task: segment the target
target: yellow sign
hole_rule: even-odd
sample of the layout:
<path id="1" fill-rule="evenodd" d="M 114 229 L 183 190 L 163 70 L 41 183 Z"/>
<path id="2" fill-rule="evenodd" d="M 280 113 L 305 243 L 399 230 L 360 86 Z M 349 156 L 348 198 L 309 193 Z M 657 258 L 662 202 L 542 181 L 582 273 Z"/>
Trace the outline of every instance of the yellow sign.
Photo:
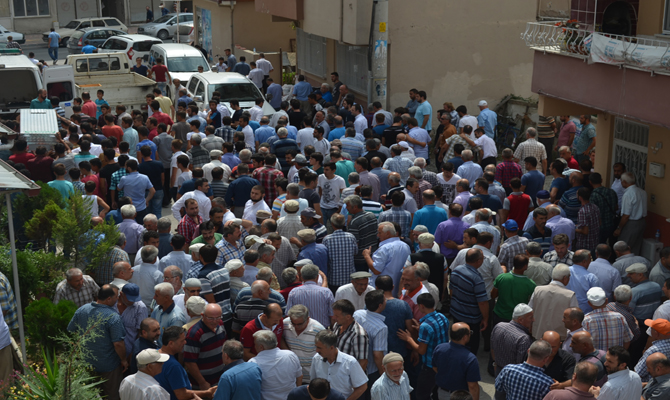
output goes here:
<path id="1" fill-rule="evenodd" d="M 386 32 L 387 26 L 388 25 L 384 22 L 380 22 L 379 25 L 379 32 L 382 33 Z"/>

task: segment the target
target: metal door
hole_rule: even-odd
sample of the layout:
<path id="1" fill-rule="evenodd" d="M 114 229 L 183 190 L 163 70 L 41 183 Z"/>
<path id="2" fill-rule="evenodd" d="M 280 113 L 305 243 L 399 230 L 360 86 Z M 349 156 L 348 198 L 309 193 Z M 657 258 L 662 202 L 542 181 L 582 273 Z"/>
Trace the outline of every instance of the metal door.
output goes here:
<path id="1" fill-rule="evenodd" d="M 631 172 L 635 175 L 637 186 L 643 189 L 645 188 L 646 178 L 649 126 L 617 117 L 615 121 L 614 129 L 613 152 L 613 164 L 619 162 L 623 163 L 626 167 L 626 171 Z"/>

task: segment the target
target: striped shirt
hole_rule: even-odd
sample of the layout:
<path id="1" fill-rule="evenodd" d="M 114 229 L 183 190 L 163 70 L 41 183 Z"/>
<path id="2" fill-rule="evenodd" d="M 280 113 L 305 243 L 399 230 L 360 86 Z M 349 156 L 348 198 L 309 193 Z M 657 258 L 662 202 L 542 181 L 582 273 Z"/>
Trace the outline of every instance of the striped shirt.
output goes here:
<path id="1" fill-rule="evenodd" d="M 209 282 L 211 286 L 211 291 L 217 304 L 222 308 L 222 320 L 225 322 L 232 320 L 232 310 L 230 300 L 230 278 L 228 270 L 225 268 L 221 268 L 207 274 L 206 278 Z"/>
<path id="2" fill-rule="evenodd" d="M 505 367 L 506 365 L 522 363 L 525 359 L 529 348 L 532 343 L 532 338 L 529 332 L 526 328 L 515 321 L 510 322 L 503 322 L 496 324 L 491 333 L 491 349 L 495 356 L 496 365 L 501 368 Z"/>
<path id="3" fill-rule="evenodd" d="M 191 327 L 186 336 L 186 344 L 184 348 L 183 355 L 185 363 L 195 363 L 203 377 L 209 384 L 213 386 L 217 384 L 220 376 L 224 368 L 222 357 L 222 346 L 226 339 L 226 331 L 223 325 L 223 321 L 220 321 L 215 331 L 210 330 L 202 320 Z M 197 381 L 191 380 L 194 389 L 198 390 Z"/>
<path id="4" fill-rule="evenodd" d="M 303 285 L 295 288 L 289 294 L 286 308 L 290 310 L 292 306 L 300 304 L 308 308 L 311 318 L 317 321 L 324 326 L 331 326 L 330 318 L 332 315 L 332 305 L 335 301 L 331 290 L 320 286 L 315 281 L 305 281 Z"/>
<path id="5" fill-rule="evenodd" d="M 354 263 L 365 263 L 365 260 L 362 254 L 364 250 L 372 247 L 373 253 L 376 249 L 378 244 L 377 232 L 378 234 L 378 221 L 372 213 L 362 211 L 352 215 L 351 221 L 349 224 L 348 231 L 357 239 L 359 250 L 357 254 L 354 258 Z"/>
<path id="6" fill-rule="evenodd" d="M 338 350 L 353 357 L 358 360 L 364 360 L 368 359 L 369 355 L 368 349 L 369 345 L 369 339 L 367 334 L 363 327 L 354 320 L 347 328 L 340 332 L 340 327 L 338 323 L 334 323 L 332 330 L 338 334 L 337 344 Z"/>
<path id="7" fill-rule="evenodd" d="M 432 358 L 435 347 L 440 344 L 449 342 L 449 320 L 442 314 L 434 311 L 421 318 L 419 322 L 421 323 L 418 336 L 418 343 L 427 343 L 427 349 L 425 354 L 421 356 L 425 366 L 432 367 Z"/>
<path id="8" fill-rule="evenodd" d="M 384 356 L 388 351 L 388 327 L 384 322 L 386 317 L 378 313 L 367 310 L 357 310 L 353 316 L 355 321 L 363 327 L 368 335 L 369 341 L 369 352 L 367 368 L 367 374 L 369 375 L 378 371 L 377 365 L 374 361 L 374 352 L 382 352 Z"/>
<path id="9" fill-rule="evenodd" d="M 525 254 L 526 246 L 529 241 L 527 238 L 517 235 L 515 235 L 508 238 L 500 247 L 500 251 L 498 255 L 498 259 L 501 265 L 505 265 L 508 271 L 512 270 L 514 256 L 518 254 Z"/>
<path id="10" fill-rule="evenodd" d="M 316 334 L 325 329 L 323 325 L 313 318 L 309 318 L 306 328 L 298 336 L 294 326 L 291 322 L 289 316 L 283 320 L 284 330 L 283 336 L 288 348 L 298 356 L 303 372 L 303 384 L 309 383 L 310 379 L 310 371 L 312 360 L 316 353 L 315 340 Z"/>
<path id="11" fill-rule="evenodd" d="M 350 233 L 341 230 L 337 230 L 331 234 L 326 236 L 323 241 L 323 245 L 327 247 L 328 261 L 328 281 L 330 285 L 338 287 L 349 283 L 351 273 L 355 272 L 354 257 L 358 252 L 358 244 L 356 238 Z"/>
<path id="12" fill-rule="evenodd" d="M 451 314 L 456 318 L 461 321 L 469 323 L 479 323 L 482 318 L 478 303 L 488 301 L 488 297 L 486 291 L 486 286 L 481 276 L 475 268 L 466 264 L 455 267 L 450 277 L 451 300 Z"/>
<path id="13" fill-rule="evenodd" d="M 268 302 L 259 298 L 251 298 L 241 302 L 236 306 L 233 319 L 232 330 L 236 332 L 240 332 L 248 322 L 254 319 L 263 312 Z"/>

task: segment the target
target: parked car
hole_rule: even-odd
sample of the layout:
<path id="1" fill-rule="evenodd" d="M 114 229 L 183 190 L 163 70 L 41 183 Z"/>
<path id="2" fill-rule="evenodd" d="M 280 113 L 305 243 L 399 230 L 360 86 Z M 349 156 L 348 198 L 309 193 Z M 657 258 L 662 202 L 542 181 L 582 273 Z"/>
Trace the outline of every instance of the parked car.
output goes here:
<path id="1" fill-rule="evenodd" d="M 138 57 L 142 57 L 146 63 L 149 61 L 151 46 L 158 44 L 163 44 L 162 40 L 150 36 L 137 34 L 123 34 L 109 38 L 99 49 L 97 53 L 125 52 L 133 65 L 135 64 L 134 60 Z"/>
<path id="2" fill-rule="evenodd" d="M 117 29 L 105 28 L 83 28 L 85 29 L 75 31 L 68 42 L 67 46 L 69 54 L 81 54 L 81 49 L 85 46 L 85 42 L 89 40 L 89 44 L 96 47 L 100 47 L 106 41 L 111 37 L 125 34 L 125 32 Z"/>
<path id="3" fill-rule="evenodd" d="M 177 18 L 180 24 L 193 21 L 193 13 L 180 13 L 178 19 L 176 14 L 167 14 L 159 18 L 154 21 L 141 26 L 138 29 L 138 34 L 142 34 L 157 37 L 164 41 L 172 37 L 178 33 L 176 32 L 177 26 Z"/>
<path id="4" fill-rule="evenodd" d="M 8 42 L 7 38 L 8 36 L 12 36 L 13 40 L 14 41 L 20 44 L 24 44 L 25 42 L 25 38 L 23 34 L 16 32 L 11 31 L 1 25 L 0 26 L 0 43 Z"/>
<path id="5" fill-rule="evenodd" d="M 192 75 L 198 72 L 198 66 L 202 66 L 205 71 L 211 70 L 209 64 L 203 53 L 194 47 L 185 44 L 167 43 L 161 44 L 153 45 L 151 49 L 151 62 L 153 67 L 157 58 L 162 58 L 172 78 L 177 78 L 184 83 L 188 81 Z M 166 89 L 168 97 L 172 98 L 172 94 L 170 90 L 170 84 Z"/>
<path id="6" fill-rule="evenodd" d="M 214 90 L 221 94 L 220 103 L 227 106 L 232 116 L 234 111 L 230 108 L 230 100 L 238 100 L 241 108 L 245 110 L 254 106 L 256 98 L 264 98 L 263 94 L 251 80 L 241 74 L 232 72 L 209 72 L 193 74 L 185 86 L 188 93 L 201 110 L 208 107 L 208 102 L 211 98 Z M 268 117 L 276 112 L 267 100 L 263 106 L 263 114 Z"/>
<path id="7" fill-rule="evenodd" d="M 60 47 L 66 47 L 70 37 L 78 30 L 93 27 L 107 27 L 120 30 L 124 32 L 128 32 L 128 28 L 119 19 L 112 17 L 92 17 L 90 18 L 82 18 L 73 20 L 63 27 L 56 30 L 57 33 L 61 36 Z M 43 41 L 48 44 L 48 36 L 51 32 L 43 32 Z"/>

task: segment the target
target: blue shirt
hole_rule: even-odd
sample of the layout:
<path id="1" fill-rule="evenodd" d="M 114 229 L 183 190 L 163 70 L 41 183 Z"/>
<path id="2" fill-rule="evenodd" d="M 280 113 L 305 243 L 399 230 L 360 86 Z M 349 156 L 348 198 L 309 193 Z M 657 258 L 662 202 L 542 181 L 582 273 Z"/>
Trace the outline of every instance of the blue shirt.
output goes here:
<path id="1" fill-rule="evenodd" d="M 372 128 L 374 133 L 378 136 L 380 137 L 383 135 L 383 131 L 389 127 L 388 125 L 382 124 L 383 125 L 378 125 Z"/>
<path id="2" fill-rule="evenodd" d="M 298 261 L 304 259 L 311 259 L 315 266 L 316 264 L 322 272 L 327 275 L 328 263 L 328 254 L 327 249 L 324 245 L 316 243 L 311 243 L 303 246 L 297 258 Z"/>
<path id="3" fill-rule="evenodd" d="M 326 92 L 324 95 L 322 92 L 322 97 L 325 102 L 329 102 L 332 103 L 333 101 L 333 97 L 331 92 Z"/>
<path id="4" fill-rule="evenodd" d="M 300 81 L 294 86 L 293 93 L 299 101 L 306 101 L 308 100 L 308 96 L 313 90 L 311 84 L 306 81 Z"/>
<path id="5" fill-rule="evenodd" d="M 421 323 L 418 336 L 418 343 L 427 343 L 427 350 L 425 354 L 421 356 L 423 364 L 428 367 L 433 367 L 432 360 L 435 347 L 440 344 L 449 342 L 449 321 L 445 315 L 434 311 L 421 318 L 419 322 Z"/>
<path id="6" fill-rule="evenodd" d="M 374 280 L 380 275 L 387 275 L 391 277 L 394 284 L 394 288 L 393 292 L 394 296 L 398 294 L 398 290 L 402 288 L 400 280 L 405 262 L 412 252 L 408 245 L 397 237 L 392 237 L 381 242 L 378 249 L 372 254 L 373 264 L 374 268 L 381 273 L 378 275 L 374 274 L 370 277 L 370 285 L 374 287 Z"/>
<path id="7" fill-rule="evenodd" d="M 148 67 L 144 65 L 139 66 L 139 67 L 136 65 L 131 68 L 131 71 L 143 76 L 147 77 Z"/>
<path id="8" fill-rule="evenodd" d="M 184 182 L 178 192 L 178 193 L 183 195 L 184 194 L 195 190 L 195 182 L 198 178 L 193 178 L 189 180 Z M 206 194 L 208 197 L 213 196 L 213 191 L 211 187 L 210 188 Z"/>
<path id="9" fill-rule="evenodd" d="M 388 181 L 388 175 L 392 172 L 390 171 L 379 167 L 371 170 L 370 169 L 370 173 L 375 174 L 379 178 L 380 186 L 380 195 L 387 193 L 390 188 Z M 371 199 L 376 201 L 379 199 Z"/>
<path id="10" fill-rule="evenodd" d="M 270 105 L 275 109 L 280 108 L 282 100 L 283 94 L 282 88 L 278 83 L 273 83 L 267 87 L 267 94 L 273 95 L 270 101 Z"/>
<path id="11" fill-rule="evenodd" d="M 660 305 L 661 296 L 663 295 L 661 287 L 658 283 L 649 280 L 645 280 L 632 288 L 632 298 L 629 306 L 633 311 L 633 315 L 639 320 L 652 319 L 654 312 Z"/>
<path id="12" fill-rule="evenodd" d="M 388 351 L 397 353 L 406 358 L 408 352 L 405 341 L 401 340 L 395 333 L 400 329 L 407 329 L 405 322 L 407 320 L 411 320 L 413 316 L 410 306 L 405 301 L 394 298 L 387 301 L 385 309 L 381 313 L 385 318 L 384 322 L 388 328 L 388 332 L 391 332 L 388 337 Z"/>
<path id="13" fill-rule="evenodd" d="M 226 204 L 230 206 L 240 207 L 244 208 L 245 204 L 250 198 L 250 192 L 253 186 L 260 185 L 259 181 L 247 175 L 244 175 L 239 177 L 230 183 L 228 190 L 226 193 L 225 200 Z M 233 195 L 235 196 L 233 200 Z"/>
<path id="14" fill-rule="evenodd" d="M 426 125 L 424 129 L 427 131 L 431 131 L 432 127 L 432 108 L 431 104 L 427 101 L 422 101 L 417 108 L 415 113 L 415 117 L 417 120 L 420 128 L 423 124 L 424 116 L 428 116 L 428 120 Z"/>
<path id="15" fill-rule="evenodd" d="M 429 147 L 431 139 L 430 135 L 428 132 L 430 124 L 430 118 L 426 129 L 424 129 L 417 127 L 411 129 L 408 134 L 414 139 L 420 142 L 426 143 L 426 145 L 422 146 L 415 144 L 409 144 L 413 149 L 415 153 L 416 157 L 422 157 L 429 160 Z"/>
<path id="16" fill-rule="evenodd" d="M 463 159 L 459 156 L 448 160 L 446 161 L 452 163 L 454 167 L 454 171 L 457 171 L 460 166 L 464 163 Z"/>
<path id="17" fill-rule="evenodd" d="M 81 332 L 87 329 L 89 321 L 96 318 L 102 318 L 101 322 L 97 325 L 96 329 L 100 335 L 95 339 L 89 341 L 87 347 L 90 352 L 91 359 L 87 360 L 97 372 L 102 373 L 113 371 L 120 365 L 121 361 L 115 350 L 114 343 L 123 341 L 125 337 L 125 328 L 120 316 L 117 311 L 107 305 L 99 304 L 94 302 L 84 305 L 77 310 L 68 325 L 67 329 L 71 332 L 77 331 Z"/>
<path id="18" fill-rule="evenodd" d="M 93 51 L 97 49 L 95 46 L 89 44 L 83 47 L 82 48 L 81 53 L 84 54 L 89 54 L 93 53 Z"/>
<path id="19" fill-rule="evenodd" d="M 49 33 L 48 38 L 51 39 L 51 44 L 50 42 L 49 47 L 54 48 L 58 48 L 60 43 L 59 43 L 61 38 L 59 34 L 58 33 L 54 31 L 54 32 Z"/>
<path id="20" fill-rule="evenodd" d="M 232 68 L 232 72 L 236 72 L 245 76 L 247 76 L 251 70 L 250 65 L 244 62 L 238 62 L 240 63 L 236 63 L 234 67 Z"/>
<path id="21" fill-rule="evenodd" d="M 570 280 L 566 288 L 573 291 L 578 299 L 579 307 L 585 314 L 589 312 L 593 311 L 592 307 L 588 304 L 588 300 L 586 294 L 591 287 L 602 287 L 597 277 L 593 274 L 589 272 L 583 267 L 579 265 L 574 265 L 569 267 L 571 272 L 570 276 Z"/>
<path id="22" fill-rule="evenodd" d="M 287 400 L 313 400 L 308 391 L 308 385 L 303 385 L 291 390 L 288 395 Z M 346 398 L 343 394 L 336 390 L 331 388 L 330 393 L 324 400 L 346 400 Z"/>
<path id="23" fill-rule="evenodd" d="M 480 165 L 475 163 L 471 161 L 466 161 L 455 170 L 457 175 L 463 179 L 467 179 L 471 188 L 473 188 L 476 180 L 477 179 L 483 176 L 483 170 Z M 497 211 L 497 209 L 491 208 L 492 211 Z M 485 208 L 488 206 L 484 206 Z"/>
<path id="24" fill-rule="evenodd" d="M 161 387 L 165 389 L 170 395 L 170 400 L 178 400 L 174 392 L 175 390 L 184 388 L 188 390 L 192 389 L 187 373 L 174 356 L 170 355 L 169 360 L 162 364 L 162 372 L 154 377 Z"/>
<path id="25" fill-rule="evenodd" d="M 186 120 L 186 122 L 190 122 L 196 120 L 200 122 L 199 131 L 202 133 L 204 133 L 207 125 L 207 121 L 197 115 L 194 115 Z"/>
<path id="26" fill-rule="evenodd" d="M 485 283 L 477 270 L 466 263 L 453 269 L 450 286 L 452 292 L 451 313 L 454 317 L 461 321 L 468 323 L 479 323 L 482 319 L 482 315 L 478 303 L 488 301 L 487 293 Z"/>
<path id="27" fill-rule="evenodd" d="M 563 177 L 559 177 L 552 180 L 550 188 L 550 191 L 557 187 L 557 191 L 556 198 L 559 199 L 562 197 L 566 190 L 570 188 L 570 184 L 568 179 Z"/>
<path id="28" fill-rule="evenodd" d="M 419 105 L 418 101 L 414 99 L 415 100 L 409 100 L 406 106 L 407 110 L 408 109 L 410 116 L 415 117 L 415 114 L 417 109 Z"/>
<path id="29" fill-rule="evenodd" d="M 436 385 L 445 390 L 450 391 L 463 390 L 468 391 L 468 382 L 477 382 L 481 380 L 478 361 L 476 356 L 471 353 L 470 349 L 460 344 L 450 342 L 438 345 L 435 349 L 433 355 L 433 367 L 436 367 L 438 371 L 435 377 L 435 381 Z"/>
<path id="30" fill-rule="evenodd" d="M 536 195 L 538 191 L 543 190 L 545 178 L 545 175 L 541 172 L 537 170 L 531 170 L 524 174 L 521 178 L 521 183 L 525 188 L 524 193 L 529 195 L 534 203 L 536 203 Z"/>
<path id="31" fill-rule="evenodd" d="M 181 326 L 187 323 L 187 318 L 182 312 L 180 308 L 176 307 L 174 301 L 166 310 L 161 306 L 156 307 L 151 314 L 151 318 L 155 319 L 159 322 L 160 326 L 160 335 L 157 341 L 158 345 L 162 347 L 162 335 L 165 330 L 166 329 L 172 326 Z"/>
<path id="32" fill-rule="evenodd" d="M 573 145 L 575 156 L 581 155 L 587 150 L 593 140 L 596 136 L 596 131 L 594 126 L 590 123 L 583 127 L 579 136 L 575 137 Z"/>
<path id="33" fill-rule="evenodd" d="M 332 142 L 332 141 L 337 139 L 341 139 L 345 134 L 346 129 L 343 127 L 339 127 L 331 130 L 327 137 L 328 141 Z"/>
<path id="34" fill-rule="evenodd" d="M 578 224 L 578 215 L 581 204 L 578 198 L 577 193 L 581 186 L 573 187 L 565 191 L 559 202 L 559 206 L 565 210 L 568 219 L 572 220 L 573 223 Z"/>
<path id="35" fill-rule="evenodd" d="M 156 160 L 156 154 L 157 148 L 156 144 L 152 141 L 148 139 L 139 142 L 135 147 L 135 151 L 137 152 L 145 145 L 149 146 L 151 149 L 151 158 L 152 160 Z"/>
<path id="36" fill-rule="evenodd" d="M 447 220 L 447 214 L 445 210 L 437 207 L 433 204 L 431 205 L 425 205 L 420 209 L 414 213 L 414 216 L 412 224 L 412 230 L 418 225 L 425 225 L 428 229 L 429 233 L 434 235 L 439 224 Z"/>
<path id="37" fill-rule="evenodd" d="M 491 138 L 494 138 L 494 135 L 497 123 L 497 114 L 488 108 L 481 111 L 477 118 L 478 126 L 484 129 L 486 135 Z"/>
<path id="38" fill-rule="evenodd" d="M 146 208 L 145 193 L 153 187 L 149 178 L 145 175 L 140 174 L 136 171 L 122 177 L 117 188 L 124 191 L 124 195 L 131 198 L 137 211 L 142 211 Z"/>
<path id="39" fill-rule="evenodd" d="M 216 392 L 213 398 L 215 400 L 261 400 L 261 393 L 262 375 L 260 367 L 255 363 L 248 363 L 240 360 L 227 366 L 227 368 L 220 378 Z"/>
<path id="40" fill-rule="evenodd" d="M 262 125 L 254 132 L 255 140 L 259 142 L 259 144 L 266 143 L 268 139 L 274 135 L 275 133 L 275 129 L 274 129 L 268 125 Z"/>

